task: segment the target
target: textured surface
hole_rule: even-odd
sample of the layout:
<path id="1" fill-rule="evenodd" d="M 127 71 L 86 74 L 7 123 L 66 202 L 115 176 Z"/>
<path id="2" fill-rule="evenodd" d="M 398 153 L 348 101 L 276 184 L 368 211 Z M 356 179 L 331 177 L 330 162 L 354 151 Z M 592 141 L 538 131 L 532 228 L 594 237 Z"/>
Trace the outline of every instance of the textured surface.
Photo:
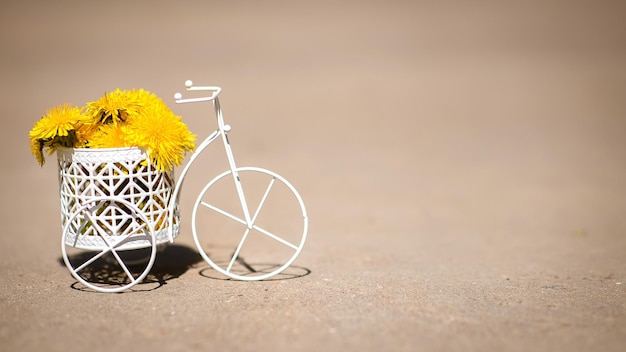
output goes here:
<path id="1" fill-rule="evenodd" d="M 626 98 L 626 28 L 622 1 L 548 1 L 493 2 L 433 1 L 317 1 L 312 3 L 180 1 L 176 2 L 109 1 L 13 2 L 0 4 L 0 85 L 3 229 L 0 246 L 0 351 L 202 350 L 258 350 L 621 351 L 626 341 Z M 239 164 L 263 166 L 285 175 L 303 195 L 311 218 L 310 238 L 301 256 L 280 280 L 249 283 L 224 280 L 200 260 L 189 231 L 190 207 L 200 186 L 224 168 L 219 157 L 209 158 L 210 166 L 189 176 L 181 198 L 182 226 L 174 245 L 161 252 L 147 282 L 124 294 L 101 294 L 83 291 L 60 263 L 60 215 L 54 162 L 40 168 L 29 154 L 27 132 L 47 108 L 66 102 L 80 105 L 116 88 L 145 88 L 162 97 L 201 136 L 214 125 L 202 106 L 173 106 L 173 97 L 186 79 L 223 87 L 222 106 L 232 129 L 231 138 Z"/>

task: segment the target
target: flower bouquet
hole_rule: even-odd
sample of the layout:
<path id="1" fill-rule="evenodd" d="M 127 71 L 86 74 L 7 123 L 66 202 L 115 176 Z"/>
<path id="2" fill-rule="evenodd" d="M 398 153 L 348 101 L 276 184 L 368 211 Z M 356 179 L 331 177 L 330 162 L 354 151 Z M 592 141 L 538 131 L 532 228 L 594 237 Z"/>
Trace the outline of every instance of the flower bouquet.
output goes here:
<path id="1" fill-rule="evenodd" d="M 83 249 L 104 249 L 110 242 L 104 237 L 132 233 L 137 224 L 149 222 L 150 228 L 154 230 L 157 244 L 173 239 L 178 233 L 179 216 L 177 206 L 169 207 L 175 183 L 172 169 L 183 161 L 185 154 L 195 148 L 195 137 L 184 123 L 156 95 L 144 90 L 122 90 L 118 89 L 82 107 L 65 104 L 49 109 L 41 119 L 36 122 L 29 135 L 31 151 L 41 166 L 45 163 L 45 154 L 57 153 L 62 222 L 66 242 Z M 122 244 L 121 249 L 146 247 L 146 243 L 129 243 Z M 90 216 L 79 214 L 88 207 Z"/>

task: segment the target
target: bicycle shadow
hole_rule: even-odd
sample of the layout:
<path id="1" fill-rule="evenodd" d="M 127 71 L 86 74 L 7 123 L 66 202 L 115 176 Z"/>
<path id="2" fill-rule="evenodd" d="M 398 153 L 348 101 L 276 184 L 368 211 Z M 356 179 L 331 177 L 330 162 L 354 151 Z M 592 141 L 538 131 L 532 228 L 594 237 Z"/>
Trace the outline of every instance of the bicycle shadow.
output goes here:
<path id="1" fill-rule="evenodd" d="M 158 249 L 153 266 L 144 279 L 124 292 L 142 292 L 153 291 L 165 285 L 171 280 L 178 278 L 190 269 L 196 267 L 202 263 L 206 263 L 199 253 L 193 248 L 182 245 L 168 244 Z M 115 286 L 123 284 L 128 280 L 128 276 L 118 265 L 106 260 L 98 259 L 80 272 L 81 276 L 89 282 L 102 286 Z M 273 272 L 283 264 L 267 263 L 249 263 L 243 258 L 239 257 L 233 270 L 240 275 L 256 275 Z M 295 279 L 309 275 L 312 270 L 299 266 L 291 265 L 281 272 L 260 281 L 271 281 Z M 133 273 L 138 273 L 145 269 L 145 260 L 150 254 L 149 250 L 135 250 L 124 254 L 129 261 L 139 261 L 138 265 L 128 265 L 128 269 Z M 199 270 L 199 275 L 206 278 L 217 280 L 238 280 L 225 276 L 209 266 Z M 84 262 L 93 256 L 93 252 L 81 252 L 68 257 L 73 262 Z M 98 292 L 85 286 L 76 280 L 69 286 L 74 290 L 89 292 Z M 61 256 L 57 261 L 65 268 L 64 260 Z M 216 260 L 216 264 L 226 267 L 224 263 Z"/>
<path id="2" fill-rule="evenodd" d="M 232 272 L 242 276 L 256 276 L 271 273 L 280 268 L 283 264 L 267 263 L 250 263 L 245 260 L 246 259 L 238 256 L 232 269 Z M 311 269 L 299 266 L 291 265 L 279 273 L 259 281 L 273 281 L 294 279 L 306 276 L 311 273 Z M 221 273 L 210 266 L 200 270 L 199 274 L 204 277 L 215 280 L 238 281 Z M 223 268 L 226 268 L 228 264 L 228 260 L 221 260 L 214 263 Z"/>
<path id="3" fill-rule="evenodd" d="M 169 244 L 158 249 L 154 263 L 147 275 L 144 279 L 124 292 L 143 292 L 155 290 L 165 285 L 171 280 L 176 279 L 203 260 L 197 251 L 187 246 L 173 244 Z M 99 259 L 81 271 L 81 276 L 91 283 L 104 286 L 109 285 L 113 286 L 123 284 L 128 278 L 127 274 L 118 265 L 107 260 Z M 134 250 L 133 253 L 124 253 L 129 261 L 138 261 L 137 265 L 128 265 L 128 269 L 133 273 L 138 273 L 145 269 L 147 260 L 150 254 L 150 250 Z M 82 252 L 69 257 L 72 262 L 84 262 L 94 255 L 90 252 Z M 76 290 L 90 292 L 97 292 L 76 281 L 69 286 Z M 58 260 L 60 265 L 66 267 L 62 257 Z"/>

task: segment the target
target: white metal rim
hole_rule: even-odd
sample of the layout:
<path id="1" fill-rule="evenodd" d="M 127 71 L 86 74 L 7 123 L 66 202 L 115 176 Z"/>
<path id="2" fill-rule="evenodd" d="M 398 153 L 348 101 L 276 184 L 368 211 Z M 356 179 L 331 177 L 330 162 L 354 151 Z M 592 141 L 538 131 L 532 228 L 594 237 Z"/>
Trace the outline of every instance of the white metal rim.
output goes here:
<path id="1" fill-rule="evenodd" d="M 201 191 L 195 202 L 192 214 L 192 231 L 195 243 L 203 259 L 214 269 L 224 275 L 234 279 L 245 281 L 258 281 L 266 279 L 278 274 L 286 269 L 297 259 L 303 248 L 307 237 L 308 229 L 308 219 L 304 203 L 300 195 L 292 184 L 283 177 L 273 171 L 257 167 L 237 167 L 234 171 L 251 171 L 263 173 L 281 181 L 285 185 L 286 185 L 296 198 L 302 212 L 303 222 L 303 230 L 300 242 L 291 258 L 277 269 L 269 273 L 261 275 L 250 276 L 240 275 L 227 271 L 212 260 L 202 248 L 197 231 L 196 226 L 197 209 L 202 197 L 211 186 L 224 177 L 232 173 L 232 170 L 228 170 L 220 174 L 211 180 Z"/>

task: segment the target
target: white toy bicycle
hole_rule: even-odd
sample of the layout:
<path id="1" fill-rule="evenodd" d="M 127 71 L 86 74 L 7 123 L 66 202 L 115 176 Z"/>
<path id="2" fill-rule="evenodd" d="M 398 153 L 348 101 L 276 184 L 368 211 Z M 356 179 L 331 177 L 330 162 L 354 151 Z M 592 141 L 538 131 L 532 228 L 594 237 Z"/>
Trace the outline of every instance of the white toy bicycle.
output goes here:
<path id="1" fill-rule="evenodd" d="M 154 263 L 159 244 L 172 243 L 180 230 L 179 199 L 183 182 L 189 171 L 209 145 L 218 139 L 223 142 L 229 168 L 212 179 L 202 188 L 193 206 L 192 219 L 192 231 L 195 244 L 202 258 L 215 270 L 229 278 L 240 280 L 263 280 L 279 274 L 291 265 L 302 251 L 308 232 L 308 218 L 302 198 L 292 184 L 276 173 L 259 167 L 240 167 L 236 165 L 228 137 L 231 127 L 225 123 L 218 98 L 222 88 L 209 86 L 194 86 L 191 81 L 185 81 L 187 91 L 207 91 L 210 95 L 201 97 L 185 98 L 179 92 L 174 96 L 177 103 L 209 102 L 213 104 L 217 120 L 217 129 L 200 143 L 183 169 L 175 186 L 173 172 L 159 173 L 145 166 L 146 152 L 138 148 L 92 149 L 57 149 L 63 226 L 62 249 L 64 262 L 74 277 L 88 288 L 103 292 L 118 292 L 128 289 L 145 279 Z M 144 253 L 140 261 L 127 254 L 140 248 Z M 107 271 L 98 270 L 106 263 Z"/>

